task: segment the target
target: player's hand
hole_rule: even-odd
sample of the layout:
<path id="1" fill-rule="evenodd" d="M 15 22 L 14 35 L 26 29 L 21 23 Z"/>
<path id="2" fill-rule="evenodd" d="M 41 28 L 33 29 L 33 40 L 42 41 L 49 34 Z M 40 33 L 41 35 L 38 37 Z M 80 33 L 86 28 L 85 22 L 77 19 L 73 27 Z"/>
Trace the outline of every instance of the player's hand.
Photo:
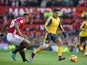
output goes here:
<path id="1" fill-rule="evenodd" d="M 0 37 L 1 39 L 4 35 L 2 32 L 0 35 Z"/>
<path id="2" fill-rule="evenodd" d="M 29 38 L 25 35 L 21 34 L 22 37 L 27 38 Z"/>
<path id="3" fill-rule="evenodd" d="M 61 33 L 63 34 L 64 38 L 66 38 L 67 37 L 66 32 Z"/>
<path id="4" fill-rule="evenodd" d="M 23 35 L 24 38 L 28 38 L 27 35 Z"/>

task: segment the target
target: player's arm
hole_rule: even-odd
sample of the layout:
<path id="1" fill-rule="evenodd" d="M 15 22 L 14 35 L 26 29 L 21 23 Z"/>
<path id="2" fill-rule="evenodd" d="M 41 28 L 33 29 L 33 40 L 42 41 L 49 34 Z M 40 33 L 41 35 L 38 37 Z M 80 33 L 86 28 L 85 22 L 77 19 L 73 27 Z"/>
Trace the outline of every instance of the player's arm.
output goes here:
<path id="1" fill-rule="evenodd" d="M 65 38 L 66 38 L 66 34 L 61 24 L 60 23 L 58 28 L 61 30 L 64 37 Z"/>
<path id="2" fill-rule="evenodd" d="M 86 31 L 87 29 L 84 28 L 85 24 L 84 21 L 80 27 L 81 30 Z"/>
<path id="3" fill-rule="evenodd" d="M 48 19 L 45 24 L 45 28 L 46 32 L 50 33 L 48 29 L 47 30 L 47 26 L 49 26 L 51 24 L 52 20 L 53 19 Z"/>
<path id="4" fill-rule="evenodd" d="M 14 26 L 19 35 L 25 38 L 27 38 L 27 36 L 22 34 L 19 28 L 20 24 L 19 22 L 16 22 Z"/>
<path id="5" fill-rule="evenodd" d="M 8 22 L 4 22 L 1 30 L 1 33 L 4 33 L 4 31 L 6 28 L 7 26 L 8 28 L 9 24 Z"/>
<path id="6" fill-rule="evenodd" d="M 64 30 L 61 24 L 59 24 L 59 28 L 63 33 L 64 31 Z"/>
<path id="7" fill-rule="evenodd" d="M 8 22 L 4 22 L 2 27 L 0 37 L 3 37 L 4 35 L 4 31 L 9 25 L 9 23 Z"/>
<path id="8" fill-rule="evenodd" d="M 16 30 L 20 36 L 23 36 L 19 28 L 20 24 L 21 23 L 17 22 L 14 24 L 14 26 Z"/>

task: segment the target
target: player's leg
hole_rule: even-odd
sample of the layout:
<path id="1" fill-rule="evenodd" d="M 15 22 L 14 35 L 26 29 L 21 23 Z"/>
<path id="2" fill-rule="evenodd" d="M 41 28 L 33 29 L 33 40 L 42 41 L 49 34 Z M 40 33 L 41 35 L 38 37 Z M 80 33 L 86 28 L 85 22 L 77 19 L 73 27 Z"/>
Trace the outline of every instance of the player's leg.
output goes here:
<path id="1" fill-rule="evenodd" d="M 12 53 L 16 53 L 15 54 L 19 51 L 24 50 L 22 49 L 26 48 L 23 42 L 13 50 Z"/>
<path id="2" fill-rule="evenodd" d="M 81 50 L 81 47 L 80 50 L 86 52 L 84 54 L 86 57 L 87 55 L 87 37 L 80 37 L 81 44 L 79 45 L 82 45 L 83 50 Z M 83 44 L 84 46 L 85 44 L 85 50 L 84 48 Z"/>
<path id="3" fill-rule="evenodd" d="M 17 52 L 23 50 L 21 49 L 27 48 L 30 44 L 30 42 L 26 39 L 22 37 L 18 36 L 20 35 L 15 35 L 10 33 L 8 34 L 7 35 L 7 40 L 17 46 L 19 46 L 13 51 L 12 51 L 11 55 L 14 60 L 16 60 L 15 57 L 16 59 L 16 54 Z"/>
<path id="4" fill-rule="evenodd" d="M 24 46 L 23 42 L 11 52 L 11 57 L 12 55 L 13 60 L 16 60 L 16 54 L 19 50 L 20 51 L 25 48 L 25 44 Z"/>
<path id="5" fill-rule="evenodd" d="M 24 49 L 18 52 L 20 53 L 23 63 L 24 62 L 28 61 L 25 56 L 25 52 Z"/>
<path id="6" fill-rule="evenodd" d="M 84 52 L 84 47 L 81 43 L 79 46 L 80 51 L 83 52 Z"/>
<path id="7" fill-rule="evenodd" d="M 58 46 L 58 57 L 59 61 L 62 60 L 66 59 L 65 58 L 65 57 L 62 56 L 62 43 L 63 43 L 60 37 L 57 36 L 59 35 L 53 35 L 53 40 Z"/>
<path id="8" fill-rule="evenodd" d="M 41 49 L 45 49 L 49 47 L 49 44 L 45 44 L 46 42 L 46 40 L 49 35 L 50 34 L 46 33 L 44 39 L 44 41 L 42 42 L 44 42 L 42 46 L 38 47 L 35 51 L 31 53 L 30 60 L 33 60 L 34 56 L 41 51 L 43 50 Z"/>
<path id="9" fill-rule="evenodd" d="M 14 60 L 16 57 L 17 56 L 15 56 L 17 52 L 23 50 L 25 48 L 29 47 L 30 43 L 27 39 L 24 39 L 20 45 L 12 52 L 13 56 L 12 56 Z"/>
<path id="10" fill-rule="evenodd" d="M 23 62 L 27 61 L 25 57 L 25 53 L 24 49 L 20 51 L 19 50 L 19 54 L 20 54 L 23 61 Z M 17 45 L 16 48 L 18 47 Z M 13 52 L 15 49 L 12 51 Z"/>
<path id="11" fill-rule="evenodd" d="M 83 46 L 85 39 L 84 37 L 80 37 L 80 43 L 79 48 L 81 52 L 84 52 L 84 47 Z"/>
<path id="12" fill-rule="evenodd" d="M 21 56 L 23 62 L 27 61 L 25 57 L 25 53 L 24 49 L 20 51 L 19 52 L 19 53 Z M 14 46 L 17 48 L 19 46 Z M 14 51 L 14 50 L 13 49 L 13 51 Z"/>
<path id="13" fill-rule="evenodd" d="M 23 62 L 29 62 L 29 60 L 27 60 L 25 56 L 25 52 L 23 48 L 22 50 L 19 51 L 20 54 Z M 20 48 L 16 48 L 19 46 L 15 46 L 17 47 L 12 51 L 12 55 L 13 53 L 12 57 L 15 61 L 16 59 L 15 58 L 16 57 L 17 49 L 18 49 Z M 14 56 L 15 54 L 15 57 Z"/>
<path id="14" fill-rule="evenodd" d="M 42 49 L 41 45 L 40 47 L 38 47 L 35 51 L 31 53 L 30 57 L 30 61 L 32 61 L 37 53 L 39 53 Z"/>
<path id="15" fill-rule="evenodd" d="M 87 37 L 85 37 L 85 44 L 86 42 L 85 47 L 85 54 L 83 55 L 87 56 Z"/>

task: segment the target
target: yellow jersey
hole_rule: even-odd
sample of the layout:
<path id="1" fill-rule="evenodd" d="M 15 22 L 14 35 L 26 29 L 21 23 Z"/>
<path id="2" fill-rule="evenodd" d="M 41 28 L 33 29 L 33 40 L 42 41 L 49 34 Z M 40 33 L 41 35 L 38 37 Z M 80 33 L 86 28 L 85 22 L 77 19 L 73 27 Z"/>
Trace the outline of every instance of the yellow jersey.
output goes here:
<path id="1" fill-rule="evenodd" d="M 85 21 L 84 21 L 80 27 L 81 30 L 79 36 L 83 37 L 87 36 L 87 20 Z"/>
<path id="2" fill-rule="evenodd" d="M 49 17 L 45 24 L 45 28 L 48 33 L 56 34 L 58 29 L 58 27 L 63 31 L 65 30 L 63 28 L 60 24 L 60 18 L 58 17 L 59 18 L 55 18 L 52 16 L 50 17 Z"/>

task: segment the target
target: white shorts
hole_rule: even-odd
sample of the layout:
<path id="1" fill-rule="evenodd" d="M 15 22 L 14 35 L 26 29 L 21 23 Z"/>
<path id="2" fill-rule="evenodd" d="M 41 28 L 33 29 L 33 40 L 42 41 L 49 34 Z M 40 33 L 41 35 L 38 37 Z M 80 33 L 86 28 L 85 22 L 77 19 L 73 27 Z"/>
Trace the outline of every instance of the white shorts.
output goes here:
<path id="1" fill-rule="evenodd" d="M 9 42 L 17 46 L 18 46 L 23 42 L 24 38 L 18 35 L 12 33 L 8 33 L 7 36 L 7 38 L 8 42 Z"/>

